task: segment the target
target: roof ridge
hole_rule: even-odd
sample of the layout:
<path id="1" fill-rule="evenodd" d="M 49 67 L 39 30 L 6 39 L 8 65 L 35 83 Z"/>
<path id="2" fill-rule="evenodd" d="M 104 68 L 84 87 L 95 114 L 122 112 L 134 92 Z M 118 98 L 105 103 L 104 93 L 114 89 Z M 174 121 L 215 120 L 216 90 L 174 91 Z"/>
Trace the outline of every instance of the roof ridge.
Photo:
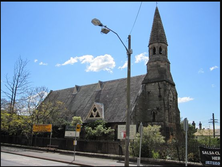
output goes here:
<path id="1" fill-rule="evenodd" d="M 82 87 L 91 85 L 95 85 L 99 83 L 100 82 L 104 83 L 102 84 L 109 82 L 111 82 L 121 80 L 128 79 L 126 78 L 118 78 L 120 79 L 116 79 L 105 81 L 98 80 L 98 81 L 99 82 L 90 84 L 82 85 L 78 85 L 78 86 L 78 87 Z M 70 89 L 74 89 L 75 87 L 76 86 L 77 86 L 76 84 L 74 87 L 65 88 L 63 89 L 55 90 L 53 91 L 58 91 Z M 131 79 L 137 77 L 144 76 L 147 74 L 141 74 L 143 75 L 131 76 Z"/>

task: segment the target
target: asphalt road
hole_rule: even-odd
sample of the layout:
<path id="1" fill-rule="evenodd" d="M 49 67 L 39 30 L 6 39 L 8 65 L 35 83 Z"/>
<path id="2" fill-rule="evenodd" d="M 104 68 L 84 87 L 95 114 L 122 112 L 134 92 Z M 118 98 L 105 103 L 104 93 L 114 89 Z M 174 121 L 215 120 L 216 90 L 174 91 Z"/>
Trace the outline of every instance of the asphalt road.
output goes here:
<path id="1" fill-rule="evenodd" d="M 64 165 L 59 165 L 62 166 L 67 166 L 68 164 L 71 165 L 71 164 L 81 166 L 124 166 L 124 161 L 121 161 L 112 159 L 100 158 L 85 156 L 75 155 L 75 161 L 73 161 L 74 159 L 74 155 L 70 155 L 58 153 L 49 152 L 45 151 L 29 149 L 14 147 L 1 146 L 1 153 L 11 153 L 9 154 L 11 155 L 7 154 L 9 158 L 10 156 L 15 157 L 16 154 L 21 156 L 24 157 L 38 158 L 40 159 L 49 160 L 61 163 L 64 163 Z M 11 158 L 13 160 L 9 162 L 10 158 L 7 159 L 1 159 L 2 163 L 13 163 L 13 161 L 19 160 L 19 161 L 15 163 L 21 164 L 19 163 L 23 163 L 27 166 L 31 166 L 30 163 L 30 161 L 27 161 L 27 165 L 25 162 L 26 161 L 20 161 L 24 158 L 14 158 L 16 159 Z M 132 163 L 130 162 L 129 166 L 137 166 L 137 164 L 136 163 Z M 44 166 L 48 166 L 46 165 L 44 164 Z M 154 166 L 158 166 L 160 165 L 156 165 Z M 35 162 L 38 163 L 38 161 Z M 143 166 L 142 163 L 141 166 Z"/>
<path id="2" fill-rule="evenodd" d="M 24 156 L 13 154 L 1 152 L 1 166 L 79 166 L 77 165 L 64 163 L 53 161 L 46 160 Z"/>
<path id="3" fill-rule="evenodd" d="M 14 155 L 18 155 L 31 158 L 37 158 L 43 160 L 51 161 L 59 163 L 63 163 L 65 165 L 58 165 L 61 166 L 73 165 L 84 166 L 124 166 L 124 161 L 123 157 L 117 157 L 113 155 L 105 155 L 93 153 L 81 153 L 81 152 L 75 155 L 75 160 L 74 157 L 73 151 L 65 150 L 61 150 L 59 149 L 55 151 L 57 152 L 47 152 L 48 149 L 43 147 L 31 147 L 27 146 L 13 145 L 1 143 L 1 153 L 6 153 Z M 145 161 L 145 164 L 141 163 L 140 166 L 185 166 L 185 162 L 171 161 L 164 160 L 162 161 L 157 161 L 161 163 L 150 164 L 149 161 Z M 188 162 L 188 166 L 199 167 L 204 165 L 200 163 L 196 163 Z M 136 158 L 132 158 L 130 162 L 129 161 L 129 166 L 137 166 Z M 10 158 L 6 159 L 2 159 L 1 161 L 6 165 L 14 162 L 9 162 Z M 19 159 L 18 166 L 21 162 L 21 160 Z M 29 162 L 26 166 L 30 166 Z M 48 166 L 46 165 L 44 164 L 44 166 Z M 40 166 L 42 165 L 38 165 L 36 166 Z M 21 165 L 24 166 L 26 165 Z"/>

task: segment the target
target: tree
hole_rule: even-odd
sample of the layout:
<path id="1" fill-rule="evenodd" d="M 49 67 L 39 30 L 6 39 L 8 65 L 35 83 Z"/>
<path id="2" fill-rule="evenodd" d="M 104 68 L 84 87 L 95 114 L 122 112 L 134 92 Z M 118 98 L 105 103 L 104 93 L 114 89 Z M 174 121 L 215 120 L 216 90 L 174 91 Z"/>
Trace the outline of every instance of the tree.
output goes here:
<path id="1" fill-rule="evenodd" d="M 11 114 L 4 110 L 1 110 L 1 132 L 4 132 L 5 134 L 14 135 L 25 135 L 26 137 L 30 135 L 30 131 L 29 122 L 30 121 L 29 116 L 23 116 L 23 115 L 18 117 L 16 114 Z"/>
<path id="2" fill-rule="evenodd" d="M 20 102 L 22 106 L 23 110 L 21 112 L 23 113 L 21 114 L 33 116 L 33 113 L 39 106 L 44 100 L 45 98 L 48 94 L 49 93 L 48 88 L 47 88 L 43 86 L 41 87 L 30 88 L 22 98 L 21 102 Z"/>
<path id="3" fill-rule="evenodd" d="M 28 61 L 26 60 L 22 60 L 21 57 L 19 57 L 14 66 L 14 73 L 11 81 L 6 74 L 6 82 L 5 87 L 6 85 L 7 90 L 2 90 L 2 91 L 6 96 L 9 100 L 9 111 L 11 114 L 16 113 L 18 109 L 16 107 L 17 100 L 17 96 L 22 94 L 27 91 L 28 85 L 28 79 L 29 75 L 30 75 L 28 71 L 26 71 L 26 67 L 28 63 Z"/>
<path id="4" fill-rule="evenodd" d="M 160 130 L 160 126 L 156 125 L 151 126 L 151 125 L 146 126 L 148 127 L 143 127 L 142 147 L 141 152 L 141 156 L 144 157 L 154 157 L 155 155 L 155 158 L 159 157 L 158 152 L 158 150 L 162 147 L 160 147 L 162 143 L 165 143 L 164 136 L 162 136 Z M 131 145 L 130 151 L 131 155 L 137 156 L 139 155 L 140 137 L 140 133 L 138 133 L 137 132 L 136 137 L 133 142 L 131 142 L 132 147 Z"/>
<path id="5" fill-rule="evenodd" d="M 23 120 L 27 125 L 26 129 L 27 133 L 26 137 L 30 137 L 32 133 L 32 129 L 34 122 L 35 124 L 36 118 L 35 111 L 37 110 L 38 106 L 42 103 L 44 99 L 47 95 L 48 94 L 48 90 L 46 87 L 42 86 L 42 87 L 29 88 L 23 95 L 19 101 L 19 105 L 21 109 L 20 110 L 20 115 L 23 115 L 23 118 L 26 118 Z M 24 117 L 25 116 L 27 117 Z"/>
<path id="6" fill-rule="evenodd" d="M 81 126 L 82 122 L 82 121 L 81 117 L 73 116 L 75 117 L 72 117 L 71 127 L 72 126 L 76 126 L 76 125 L 78 122 Z"/>
<path id="7" fill-rule="evenodd" d="M 180 120 L 180 124 L 182 132 L 181 131 L 182 135 L 181 136 L 177 136 L 177 138 L 171 138 L 167 141 L 167 145 L 166 152 L 168 152 L 168 155 L 170 159 L 179 160 L 179 161 L 184 160 L 185 156 L 185 132 L 183 129 L 183 122 L 184 121 Z M 195 157 L 199 157 L 199 152 L 198 143 L 195 138 L 194 134 L 196 131 L 195 127 L 191 124 L 188 124 L 187 138 L 188 148 L 188 156 L 189 154 L 193 156 L 193 160 L 192 159 L 190 155 L 190 158 L 187 160 L 191 161 L 196 161 L 197 158 Z"/>
<path id="8" fill-rule="evenodd" d="M 202 135 L 201 136 L 197 138 L 197 140 L 199 144 L 199 145 L 211 147 L 215 147 L 220 148 L 220 138 L 213 138 L 212 134 L 210 133 L 210 129 L 208 129 L 209 133 L 209 135 L 205 136 L 204 133 L 204 131 L 207 131 L 204 129 L 203 129 L 198 132 Z"/>
<path id="9" fill-rule="evenodd" d="M 1 110 L 5 110 L 8 111 L 9 102 L 4 98 L 1 98 Z"/>
<path id="10" fill-rule="evenodd" d="M 99 140 L 104 139 L 113 139 L 113 134 L 115 130 L 110 128 L 111 127 L 106 127 L 106 122 L 103 120 L 96 120 L 96 121 L 89 123 L 88 124 L 85 128 L 86 136 L 87 139 Z"/>
<path id="11" fill-rule="evenodd" d="M 48 101 L 46 102 L 42 102 L 40 106 L 33 112 L 34 122 L 37 124 L 52 124 L 58 126 L 66 124 L 66 114 L 64 114 L 68 111 L 65 106 L 63 102 L 59 101 Z"/>

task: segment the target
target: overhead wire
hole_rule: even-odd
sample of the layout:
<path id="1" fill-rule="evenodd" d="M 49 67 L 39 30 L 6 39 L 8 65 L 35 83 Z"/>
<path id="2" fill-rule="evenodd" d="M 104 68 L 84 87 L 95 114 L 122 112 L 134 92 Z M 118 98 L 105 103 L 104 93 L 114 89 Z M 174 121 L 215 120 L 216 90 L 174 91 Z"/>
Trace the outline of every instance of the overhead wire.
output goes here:
<path id="1" fill-rule="evenodd" d="M 137 18 L 139 14 L 142 4 L 142 3 L 141 1 L 139 8 L 134 22 L 131 30 L 129 34 L 131 34 L 132 31 L 134 27 L 137 20 Z"/>

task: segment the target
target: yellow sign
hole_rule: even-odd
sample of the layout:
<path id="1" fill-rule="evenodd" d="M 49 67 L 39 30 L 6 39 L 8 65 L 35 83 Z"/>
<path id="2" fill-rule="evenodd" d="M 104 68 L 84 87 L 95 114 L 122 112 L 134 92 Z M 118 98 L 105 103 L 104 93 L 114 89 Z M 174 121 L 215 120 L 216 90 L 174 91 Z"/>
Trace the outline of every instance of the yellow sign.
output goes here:
<path id="1" fill-rule="evenodd" d="M 81 126 L 82 125 L 78 124 L 76 126 L 76 132 L 80 132 L 81 130 Z"/>
<path id="2" fill-rule="evenodd" d="M 77 140 L 73 140 L 73 145 L 77 145 Z"/>
<path id="3" fill-rule="evenodd" d="M 52 124 L 34 124 L 33 127 L 33 132 L 52 132 Z"/>

